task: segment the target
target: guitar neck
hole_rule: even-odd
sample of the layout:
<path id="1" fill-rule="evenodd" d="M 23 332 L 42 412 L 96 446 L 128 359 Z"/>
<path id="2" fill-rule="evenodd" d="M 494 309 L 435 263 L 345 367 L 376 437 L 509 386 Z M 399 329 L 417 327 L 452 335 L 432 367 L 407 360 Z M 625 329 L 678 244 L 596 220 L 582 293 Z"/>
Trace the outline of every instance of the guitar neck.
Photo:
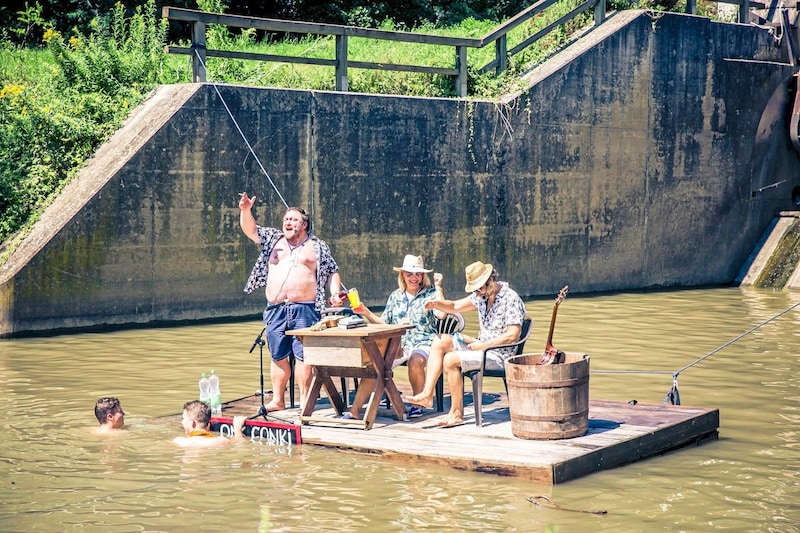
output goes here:
<path id="1" fill-rule="evenodd" d="M 547 347 L 551 346 L 553 337 L 556 318 L 558 307 L 558 303 L 555 303 L 553 311 L 549 331 L 547 341 Z"/>

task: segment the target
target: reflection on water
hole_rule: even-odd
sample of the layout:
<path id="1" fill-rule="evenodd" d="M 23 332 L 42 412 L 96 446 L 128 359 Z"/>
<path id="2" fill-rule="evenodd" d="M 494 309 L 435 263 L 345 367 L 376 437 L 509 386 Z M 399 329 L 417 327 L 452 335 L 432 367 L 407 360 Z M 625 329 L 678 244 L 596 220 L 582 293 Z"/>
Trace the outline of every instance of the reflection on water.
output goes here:
<path id="1" fill-rule="evenodd" d="M 591 398 L 661 402 L 672 382 L 672 373 L 709 354 L 713 354 L 678 375 L 682 404 L 721 408 L 720 440 L 552 487 L 488 475 L 460 472 L 441 467 L 400 463 L 306 445 L 289 449 L 244 442 L 222 450 L 182 450 L 168 442 L 181 431 L 178 424 L 166 424 L 156 417 L 179 412 L 184 401 L 196 397 L 199 374 L 214 369 L 220 374 L 224 400 L 250 395 L 259 387 L 259 352 L 247 353 L 261 327 L 258 322 L 102 333 L 0 341 L 1 456 L 0 531 L 147 531 L 204 530 L 279 531 L 335 530 L 452 531 L 545 531 L 549 525 L 564 531 L 800 531 L 799 486 L 800 373 L 798 369 L 800 306 L 725 347 L 727 342 L 800 302 L 799 293 L 720 288 L 716 289 L 580 297 L 571 295 L 559 307 L 553 344 L 562 350 L 588 353 L 592 356 Z M 105 395 L 120 396 L 130 429 L 112 436 L 92 434 L 94 400 Z M 525 351 L 543 350 L 553 308 L 553 300 L 538 300 L 527 303 L 535 326 Z M 525 498 L 544 493 L 564 509 L 608 509 L 604 516 L 535 507 Z M 474 329 L 475 316 L 466 317 Z"/>

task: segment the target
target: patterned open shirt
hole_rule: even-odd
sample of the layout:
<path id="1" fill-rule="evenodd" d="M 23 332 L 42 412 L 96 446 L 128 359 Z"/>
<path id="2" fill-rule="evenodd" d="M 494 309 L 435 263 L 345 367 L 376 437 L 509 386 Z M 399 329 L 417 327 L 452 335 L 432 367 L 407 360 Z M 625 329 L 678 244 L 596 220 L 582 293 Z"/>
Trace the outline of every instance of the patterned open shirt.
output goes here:
<path id="1" fill-rule="evenodd" d="M 434 286 L 419 291 L 413 298 L 409 299 L 405 291 L 398 288 L 390 294 L 381 318 L 386 324 L 399 324 L 407 320 L 417 328 L 409 329 L 401 338 L 404 352 L 409 353 L 419 347 L 425 347 L 429 349 L 433 337 L 436 333 L 435 326 L 435 317 L 432 311 L 425 310 L 424 305 L 427 301 L 435 300 L 437 296 Z"/>
<path id="2" fill-rule="evenodd" d="M 504 333 L 508 325 L 516 325 L 521 326 L 526 312 L 524 304 L 519 295 L 504 282 L 498 282 L 500 289 L 497 294 L 491 309 L 487 310 L 486 300 L 472 293 L 468 297 L 478 311 L 480 326 L 478 341 L 486 341 L 494 339 Z M 506 348 L 492 351 L 504 359 L 513 354 L 515 348 Z"/>
<path id="3" fill-rule="evenodd" d="M 266 286 L 269 267 L 269 257 L 275 245 L 284 235 L 281 229 L 257 226 L 258 233 L 260 240 L 261 252 L 245 285 L 244 292 L 249 294 L 258 288 Z M 338 271 L 338 266 L 332 256 L 328 244 L 309 232 L 309 238 L 313 245 L 316 258 L 316 290 L 315 307 L 320 313 L 326 306 L 325 291 L 330 276 Z"/>

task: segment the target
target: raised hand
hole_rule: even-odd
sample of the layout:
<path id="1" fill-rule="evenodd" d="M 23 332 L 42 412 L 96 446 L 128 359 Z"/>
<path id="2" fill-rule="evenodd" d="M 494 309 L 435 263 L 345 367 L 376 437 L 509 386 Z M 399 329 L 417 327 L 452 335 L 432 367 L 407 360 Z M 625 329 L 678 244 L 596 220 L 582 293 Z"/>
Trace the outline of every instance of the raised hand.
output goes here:
<path id="1" fill-rule="evenodd" d="M 246 192 L 242 192 L 239 202 L 239 208 L 242 210 L 246 210 L 251 209 L 254 204 L 256 200 L 256 197 L 249 198 Z"/>

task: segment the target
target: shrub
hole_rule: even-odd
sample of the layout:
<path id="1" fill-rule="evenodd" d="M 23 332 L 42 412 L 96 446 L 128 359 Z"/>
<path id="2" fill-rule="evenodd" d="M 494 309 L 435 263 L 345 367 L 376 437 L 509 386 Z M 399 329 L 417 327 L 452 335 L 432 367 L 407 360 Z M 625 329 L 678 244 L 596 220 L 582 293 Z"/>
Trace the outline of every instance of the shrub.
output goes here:
<path id="1" fill-rule="evenodd" d="M 167 21 L 160 18 L 154 0 L 149 0 L 146 6 L 138 8 L 130 18 L 126 18 L 124 7 L 118 3 L 107 17 L 93 22 L 91 35 L 87 38 L 77 34 L 67 39 L 50 27 L 43 27 L 44 48 L 22 51 L 5 44 L 0 49 L 0 108 L 0 242 L 37 217 L 50 198 L 57 194 L 103 141 L 111 135 L 151 88 L 169 76 L 170 70 L 164 68 L 166 56 L 163 52 L 166 36 Z M 37 20 L 26 11 L 26 21 Z"/>

